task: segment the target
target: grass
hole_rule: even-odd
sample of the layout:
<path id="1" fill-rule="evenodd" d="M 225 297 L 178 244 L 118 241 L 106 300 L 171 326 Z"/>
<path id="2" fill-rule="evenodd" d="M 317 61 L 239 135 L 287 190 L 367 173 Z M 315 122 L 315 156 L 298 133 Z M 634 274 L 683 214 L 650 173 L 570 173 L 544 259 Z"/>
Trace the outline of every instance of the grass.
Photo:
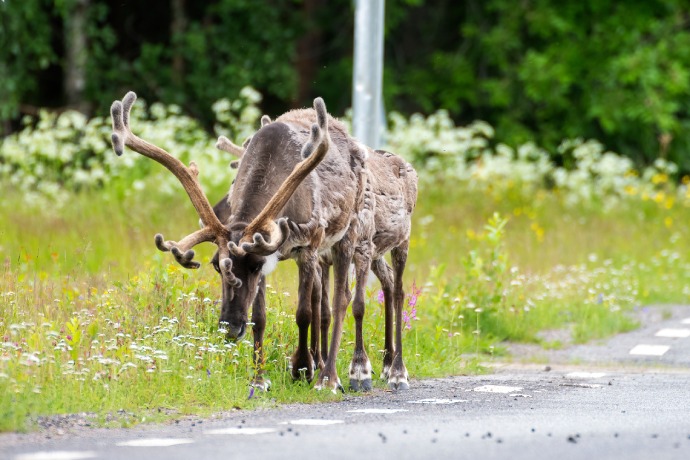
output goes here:
<path id="1" fill-rule="evenodd" d="M 253 371 L 251 342 L 226 343 L 217 331 L 219 278 L 207 263 L 198 271 L 183 270 L 154 248 L 152 236 L 159 231 L 172 240 L 196 228 L 197 217 L 183 195 L 175 198 L 114 198 L 95 193 L 77 194 L 65 209 L 24 209 L 20 197 L 5 189 L 0 209 L 0 338 L 0 430 L 30 430 L 38 415 L 88 411 L 103 419 L 121 409 L 133 415 L 118 424 L 239 408 L 269 407 L 288 402 L 330 400 L 341 396 L 314 391 L 308 383 L 290 381 L 286 365 L 295 345 L 296 273 L 293 262 L 283 262 L 270 278 L 268 324 L 266 334 L 267 372 L 274 385 L 271 392 L 250 394 L 248 383 Z M 443 184 L 421 188 L 406 276 L 408 317 L 417 309 L 404 333 L 405 362 L 413 378 L 483 371 L 478 362 L 504 354 L 503 341 L 539 342 L 539 330 L 570 328 L 574 342 L 584 342 L 637 327 L 626 313 L 642 304 L 689 301 L 690 294 L 690 231 L 680 224 L 688 220 L 690 210 L 684 202 L 668 203 L 632 197 L 609 209 L 595 203 L 575 207 L 565 205 L 557 195 L 543 191 L 534 196 L 509 195 L 493 196 Z M 364 339 L 375 370 L 381 370 L 383 319 L 376 282 L 369 287 Z M 348 314 L 338 367 L 341 380 L 346 381 L 355 324 Z M 208 261 L 214 248 L 201 246 L 198 260 Z M 562 346 L 557 343 L 543 343 L 547 347 Z"/>

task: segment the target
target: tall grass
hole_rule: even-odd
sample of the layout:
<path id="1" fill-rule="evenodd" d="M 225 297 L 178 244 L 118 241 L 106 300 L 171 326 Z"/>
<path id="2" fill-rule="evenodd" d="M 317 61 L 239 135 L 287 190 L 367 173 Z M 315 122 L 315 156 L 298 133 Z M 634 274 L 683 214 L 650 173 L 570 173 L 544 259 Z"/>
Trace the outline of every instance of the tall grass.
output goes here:
<path id="1" fill-rule="evenodd" d="M 286 368 L 295 344 L 296 273 L 292 262 L 283 262 L 268 281 L 267 371 L 274 387 L 270 393 L 251 393 L 248 384 L 253 371 L 251 342 L 226 343 L 218 331 L 219 279 L 208 263 L 196 271 L 183 270 L 155 249 L 152 236 L 159 231 L 173 240 L 196 228 L 197 217 L 185 197 L 117 197 L 94 193 L 73 195 L 68 205 L 58 209 L 24 209 L 20 196 L 4 189 L 0 210 L 0 384 L 0 430 L 29 429 L 38 414 L 90 411 L 101 415 L 122 409 L 135 415 L 120 424 L 163 416 L 336 398 L 333 394 L 316 392 L 305 382 L 292 383 Z M 533 196 L 505 193 L 496 196 L 442 183 L 421 188 L 406 277 L 404 357 L 412 378 L 479 371 L 478 361 L 503 353 L 504 340 L 540 342 L 540 330 L 568 327 L 574 340 L 582 342 L 636 327 L 626 313 L 638 305 L 660 302 L 688 302 L 690 295 L 690 235 L 685 225 L 690 213 L 685 203 L 632 197 L 612 207 L 595 203 L 568 205 L 556 194 L 544 191 Z M 376 282 L 368 287 L 365 338 L 375 370 L 380 368 L 384 321 Z M 348 315 L 338 369 L 342 380 L 346 377 L 354 328 L 352 317 Z M 197 259 L 208 262 L 214 247 L 200 246 Z"/>

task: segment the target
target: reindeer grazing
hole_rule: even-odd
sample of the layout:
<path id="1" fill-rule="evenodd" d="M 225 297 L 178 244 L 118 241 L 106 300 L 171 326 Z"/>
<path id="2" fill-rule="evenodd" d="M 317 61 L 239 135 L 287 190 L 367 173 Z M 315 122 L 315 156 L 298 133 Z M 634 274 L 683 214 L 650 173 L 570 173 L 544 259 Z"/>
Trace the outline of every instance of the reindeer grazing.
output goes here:
<path id="1" fill-rule="evenodd" d="M 371 365 L 365 350 L 362 334 L 362 323 L 364 315 L 364 294 L 368 270 L 372 269 L 382 284 L 385 309 L 385 339 L 382 377 L 387 378 L 390 389 L 409 389 L 408 376 L 402 358 L 402 306 L 404 299 L 402 277 L 406 261 L 411 228 L 411 216 L 417 200 L 417 174 L 411 165 L 398 156 L 381 150 L 373 151 L 361 145 L 366 150 L 366 185 L 364 199 L 358 211 L 359 229 L 354 257 L 356 280 L 355 296 L 352 308 L 356 323 L 355 351 L 349 368 L 350 388 L 356 391 L 368 391 L 372 389 Z M 330 261 L 326 253 L 321 259 L 321 326 L 322 350 L 328 350 L 328 330 L 330 323 L 330 308 L 328 298 Z M 242 158 L 244 150 L 222 135 L 215 146 L 220 149 Z M 222 221 L 230 215 L 226 196 L 214 208 Z M 393 268 L 390 267 L 383 256 L 388 252 L 392 253 Z M 272 122 L 265 114 L 262 118 L 262 127 Z M 395 343 L 393 336 L 395 328 Z"/>
<path id="2" fill-rule="evenodd" d="M 203 242 L 213 242 L 218 248 L 212 262 L 222 281 L 222 306 L 220 320 L 226 325 L 228 338 L 242 338 L 246 331 L 249 305 L 253 303 L 253 326 L 256 368 L 262 369 L 265 320 L 265 286 L 263 275 L 268 274 L 280 260 L 291 258 L 297 262 L 299 273 L 298 304 L 296 319 L 299 331 L 299 342 L 292 358 L 292 378 L 313 378 L 315 366 L 323 367 L 317 386 L 334 389 L 340 386 L 335 367 L 343 318 L 349 299 L 347 272 L 354 253 L 359 221 L 356 212 L 361 202 L 365 184 L 364 157 L 358 144 L 348 135 L 344 126 L 327 115 L 325 104 L 320 98 L 314 99 L 314 108 L 288 112 L 255 133 L 246 146 L 227 203 L 231 216 L 223 223 L 216 215 L 197 181 L 198 171 L 194 162 L 188 167 L 162 149 L 135 136 L 129 128 L 129 112 L 137 96 L 131 91 L 121 101 L 115 101 L 111 107 L 113 126 L 112 143 L 116 154 L 121 155 L 125 146 L 162 164 L 179 179 L 200 217 L 203 227 L 178 241 L 166 241 L 159 233 L 154 240 L 161 251 L 170 251 L 181 266 L 198 269 L 192 248 Z M 325 363 L 314 362 L 322 356 L 319 344 L 321 283 L 318 259 L 320 252 L 332 258 L 334 269 L 334 337 Z M 263 388 L 269 384 L 260 370 L 254 378 L 254 384 Z M 308 331 L 311 324 L 312 348 L 308 347 Z"/>

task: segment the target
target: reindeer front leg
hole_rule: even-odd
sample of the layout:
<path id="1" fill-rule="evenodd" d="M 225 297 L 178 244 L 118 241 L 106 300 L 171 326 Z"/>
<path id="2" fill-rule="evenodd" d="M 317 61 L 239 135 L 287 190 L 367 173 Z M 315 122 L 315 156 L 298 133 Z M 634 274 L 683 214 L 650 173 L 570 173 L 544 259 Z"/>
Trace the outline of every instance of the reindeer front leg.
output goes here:
<path id="1" fill-rule="evenodd" d="M 327 358 L 328 346 L 328 336 L 331 320 L 331 308 L 329 303 L 330 271 L 330 263 L 323 261 L 320 262 L 321 274 L 321 297 L 320 301 L 321 309 L 320 321 L 321 347 L 320 351 L 321 355 L 320 359 L 324 364 Z"/>
<path id="2" fill-rule="evenodd" d="M 322 268 L 318 262 L 315 266 L 316 275 L 313 281 L 311 303 L 312 308 L 311 335 L 311 352 L 315 363 L 315 367 L 322 370 L 324 366 L 320 345 L 320 338 L 321 316 L 322 312 L 320 306 L 321 306 L 322 286 Z"/>
<path id="3" fill-rule="evenodd" d="M 266 391 L 270 388 L 271 383 L 269 379 L 265 378 L 265 355 L 263 345 L 263 340 L 266 323 L 266 283 L 265 276 L 261 276 L 259 283 L 259 288 L 253 303 L 252 314 L 254 345 L 254 363 L 255 375 L 251 385 L 260 389 Z"/>
<path id="4" fill-rule="evenodd" d="M 296 315 L 296 321 L 299 331 L 298 346 L 292 358 L 292 376 L 295 380 L 300 379 L 303 375 L 309 383 L 313 378 L 315 369 L 314 360 L 309 349 L 309 330 L 312 320 L 312 293 L 315 276 L 317 275 L 316 264 L 317 257 L 315 251 L 308 250 L 304 250 L 302 254 L 298 259 L 299 278 L 298 299 L 298 305 Z"/>
<path id="5" fill-rule="evenodd" d="M 341 340 L 344 318 L 351 296 L 348 284 L 348 270 L 353 257 L 357 228 L 357 224 L 354 220 L 345 236 L 333 247 L 334 294 L 333 305 L 333 327 L 327 359 L 323 370 L 320 374 L 316 389 L 331 388 L 335 393 L 336 389 L 344 390 L 337 374 L 336 362 Z"/>
<path id="6" fill-rule="evenodd" d="M 354 300 L 352 306 L 352 310 L 355 321 L 355 348 L 349 371 L 349 379 L 351 391 L 371 391 L 372 387 L 372 367 L 369 359 L 366 353 L 363 338 L 363 319 L 365 311 L 365 290 L 367 275 L 371 264 L 372 250 L 370 240 L 358 246 L 355 252 L 354 259 L 356 275 L 355 294 Z"/>

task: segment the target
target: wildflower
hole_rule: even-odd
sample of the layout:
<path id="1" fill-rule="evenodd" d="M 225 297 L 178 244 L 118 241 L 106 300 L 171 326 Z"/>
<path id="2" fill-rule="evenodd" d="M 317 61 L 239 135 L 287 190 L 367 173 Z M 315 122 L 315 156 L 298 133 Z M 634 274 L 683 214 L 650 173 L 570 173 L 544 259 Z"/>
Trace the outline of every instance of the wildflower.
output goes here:
<path id="1" fill-rule="evenodd" d="M 412 320 L 416 320 L 417 319 L 416 314 L 416 308 L 413 306 L 409 313 L 407 311 L 403 311 L 402 313 L 403 321 L 405 324 L 405 328 L 409 330 L 410 329 L 412 328 L 411 323 Z"/>
<path id="2" fill-rule="evenodd" d="M 377 299 L 380 304 L 383 304 L 385 300 L 384 292 L 381 290 L 378 291 Z"/>
<path id="3" fill-rule="evenodd" d="M 417 288 L 415 283 L 414 281 L 411 289 L 412 291 L 409 295 L 408 305 L 414 309 L 415 305 L 416 307 L 418 297 L 421 293 L 421 289 Z"/>

